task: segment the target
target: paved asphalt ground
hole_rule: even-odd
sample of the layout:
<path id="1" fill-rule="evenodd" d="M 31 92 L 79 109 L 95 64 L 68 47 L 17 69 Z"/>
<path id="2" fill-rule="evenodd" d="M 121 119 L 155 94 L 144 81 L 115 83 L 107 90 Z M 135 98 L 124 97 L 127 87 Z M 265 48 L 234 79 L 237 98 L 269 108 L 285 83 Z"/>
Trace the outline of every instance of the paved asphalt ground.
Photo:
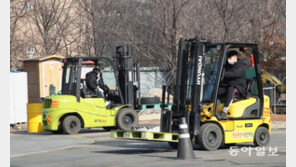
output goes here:
<path id="1" fill-rule="evenodd" d="M 107 167 L 126 166 L 130 167 L 139 166 L 143 167 L 154 166 L 183 166 L 181 167 L 190 166 L 239 166 L 239 167 L 246 166 L 285 166 L 286 162 L 286 134 L 284 130 L 280 130 L 272 131 L 270 146 L 278 148 L 276 156 L 268 156 L 269 152 L 269 146 L 266 148 L 264 156 L 257 156 L 253 146 L 250 157 L 248 152 L 242 152 L 243 149 L 253 145 L 250 144 L 238 145 L 238 156 L 230 156 L 229 149 L 220 149 L 216 151 L 205 151 L 195 147 L 194 153 L 197 158 L 193 160 L 176 160 L 177 151 L 170 148 L 166 142 L 154 142 L 127 140 L 110 139 L 110 133 L 100 129 L 92 129 L 90 130 L 85 130 L 81 133 L 77 135 L 54 135 L 48 132 L 37 134 L 29 134 L 23 131 L 11 131 L 10 140 L 10 149 L 11 154 L 10 165 L 13 167 L 41 167 L 45 166 L 52 167 L 74 167 L 103 166 Z"/>

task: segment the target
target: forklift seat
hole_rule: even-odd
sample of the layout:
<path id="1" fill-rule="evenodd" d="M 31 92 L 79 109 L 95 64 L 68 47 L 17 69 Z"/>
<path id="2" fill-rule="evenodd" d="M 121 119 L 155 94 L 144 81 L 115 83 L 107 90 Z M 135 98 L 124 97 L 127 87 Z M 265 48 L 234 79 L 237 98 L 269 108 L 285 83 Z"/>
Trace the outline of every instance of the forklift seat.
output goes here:
<path id="1" fill-rule="evenodd" d="M 250 97 L 253 91 L 255 83 L 255 80 L 253 79 L 247 79 L 247 89 L 246 87 L 247 91 L 246 90 L 247 93 L 246 98 Z"/>
<path id="2" fill-rule="evenodd" d="M 259 116 L 260 106 L 260 100 L 257 96 L 253 96 L 252 93 L 254 89 L 255 81 L 255 79 L 247 79 L 247 94 L 244 98 L 240 93 L 235 94 L 234 100 L 229 109 L 227 112 L 227 116 L 230 118 L 255 118 Z M 218 112 L 222 111 L 224 105 L 220 104 L 218 107 Z"/>
<path id="3" fill-rule="evenodd" d="M 98 98 L 98 95 L 92 91 L 87 88 L 85 79 L 81 79 L 81 88 L 80 86 L 81 92 L 81 97 L 84 98 Z"/>
<path id="4" fill-rule="evenodd" d="M 259 98 L 254 96 L 255 97 L 249 97 L 246 99 L 239 100 L 234 102 L 230 105 L 229 109 L 227 112 L 227 117 L 230 118 L 254 118 L 259 116 L 260 104 L 260 100 Z M 220 113 L 222 110 L 224 106 L 224 104 L 222 103 L 220 104 L 219 104 L 217 108 L 217 112 Z"/>
<path id="5" fill-rule="evenodd" d="M 239 93 L 236 93 L 234 96 L 234 102 L 240 100 L 245 99 L 249 99 L 247 98 L 251 97 L 252 93 L 254 89 L 255 83 L 255 79 L 253 78 L 249 79 L 247 79 L 246 84 L 247 85 L 246 88 L 246 94 L 247 95 L 243 96 Z"/>

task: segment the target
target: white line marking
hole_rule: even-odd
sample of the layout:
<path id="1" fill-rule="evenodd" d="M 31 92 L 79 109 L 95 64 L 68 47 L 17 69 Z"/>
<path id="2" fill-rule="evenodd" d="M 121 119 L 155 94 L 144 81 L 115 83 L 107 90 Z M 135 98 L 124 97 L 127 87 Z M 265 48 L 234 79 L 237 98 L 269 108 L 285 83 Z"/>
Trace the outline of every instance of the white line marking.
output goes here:
<path id="1" fill-rule="evenodd" d="M 179 138 L 190 138 L 190 136 L 187 132 L 187 134 L 181 134 L 180 133 Z"/>
<path id="2" fill-rule="evenodd" d="M 182 129 L 184 129 L 188 128 L 187 124 L 179 124 L 179 128 Z"/>

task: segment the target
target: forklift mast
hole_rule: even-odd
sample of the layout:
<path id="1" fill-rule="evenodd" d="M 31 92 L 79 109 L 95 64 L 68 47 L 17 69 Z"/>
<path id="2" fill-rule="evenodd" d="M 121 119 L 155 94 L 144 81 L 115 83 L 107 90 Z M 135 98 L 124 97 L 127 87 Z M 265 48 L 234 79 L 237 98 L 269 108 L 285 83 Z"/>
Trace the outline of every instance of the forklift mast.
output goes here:
<path id="1" fill-rule="evenodd" d="M 116 68 L 118 72 L 118 78 L 120 89 L 121 87 L 124 103 L 124 104 L 128 104 L 132 105 L 134 109 L 136 109 L 139 103 L 140 95 L 140 84 L 139 65 L 135 66 L 133 62 L 132 51 L 132 47 L 129 45 L 125 45 L 121 46 L 117 46 L 116 49 L 116 55 L 114 58 L 116 66 Z M 133 84 L 137 83 L 137 85 Z"/>
<path id="2" fill-rule="evenodd" d="M 190 127 L 190 133 L 197 134 L 198 128 L 200 124 L 200 120 L 199 116 L 200 110 L 200 100 L 202 96 L 202 77 L 204 72 L 202 67 L 204 59 L 202 55 L 203 53 L 202 47 L 200 41 L 202 40 L 197 37 L 193 39 L 186 39 L 180 38 L 179 45 L 177 61 L 177 68 L 175 84 L 174 89 L 173 103 L 171 112 L 169 112 L 170 116 L 167 118 L 171 119 L 167 125 L 173 127 L 162 127 L 165 132 L 165 129 L 170 129 L 169 132 L 174 132 L 178 131 L 179 118 L 185 117 L 188 125 L 193 124 L 195 125 Z M 188 108 L 189 104 L 191 107 L 191 112 L 189 112 Z"/>

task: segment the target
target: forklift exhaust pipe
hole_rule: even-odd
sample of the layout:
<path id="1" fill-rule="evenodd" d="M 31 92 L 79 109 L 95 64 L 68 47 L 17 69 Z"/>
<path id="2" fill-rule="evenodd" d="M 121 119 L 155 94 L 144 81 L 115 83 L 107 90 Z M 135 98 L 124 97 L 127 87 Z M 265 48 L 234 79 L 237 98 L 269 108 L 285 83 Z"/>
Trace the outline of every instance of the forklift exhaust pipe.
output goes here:
<path id="1" fill-rule="evenodd" d="M 179 130 L 179 137 L 178 148 L 177 159 L 194 159 L 195 157 L 193 150 L 193 148 L 189 133 L 188 125 L 187 125 L 185 117 L 181 117 L 180 119 Z"/>

